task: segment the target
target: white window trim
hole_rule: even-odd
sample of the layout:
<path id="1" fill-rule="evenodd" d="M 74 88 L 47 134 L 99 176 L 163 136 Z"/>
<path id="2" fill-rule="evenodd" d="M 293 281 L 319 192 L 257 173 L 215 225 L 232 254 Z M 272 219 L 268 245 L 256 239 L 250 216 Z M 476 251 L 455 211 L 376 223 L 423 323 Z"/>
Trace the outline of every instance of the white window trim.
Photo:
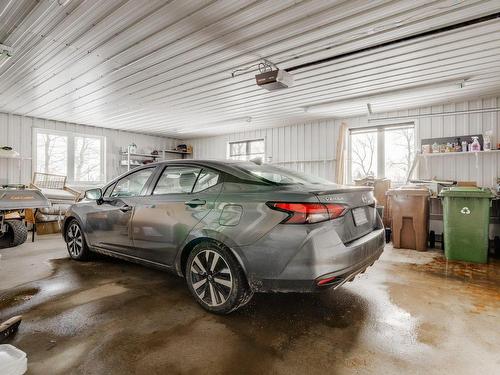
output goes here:
<path id="1" fill-rule="evenodd" d="M 345 181 L 353 185 L 354 181 L 352 178 L 352 159 L 351 146 L 352 148 L 351 134 L 357 132 L 377 131 L 377 173 L 375 178 L 385 178 L 385 137 L 382 136 L 385 129 L 404 127 L 413 127 L 414 131 L 414 145 L 416 150 L 417 148 L 418 140 L 417 125 L 415 121 L 409 122 L 399 122 L 370 126 L 364 126 L 349 128 L 346 136 L 348 137 L 347 158 L 346 157 L 347 165 L 344 172 L 347 174 Z"/>
<path id="2" fill-rule="evenodd" d="M 67 183 L 71 185 L 88 186 L 100 186 L 106 182 L 106 137 L 102 136 L 82 133 L 76 133 L 69 131 L 56 130 L 45 128 L 33 128 L 32 143 L 32 169 L 35 173 L 37 170 L 37 140 L 38 134 L 53 134 L 67 137 L 68 142 L 67 145 Z M 101 142 L 101 164 L 100 173 L 101 179 L 98 181 L 75 181 L 74 171 L 75 167 L 74 163 L 75 141 L 75 137 L 82 137 L 99 139 Z"/>
<path id="3" fill-rule="evenodd" d="M 264 145 L 263 160 L 264 161 L 266 157 L 266 140 L 264 137 L 256 138 L 245 139 L 230 141 L 227 142 L 227 149 L 226 156 L 227 160 L 232 158 L 231 151 L 231 147 L 230 149 L 231 144 L 239 143 L 243 143 L 246 142 L 247 144 L 247 152 L 248 150 L 248 145 L 250 142 L 257 141 L 262 141 Z M 249 154 L 243 154 L 246 155 L 251 155 Z"/>

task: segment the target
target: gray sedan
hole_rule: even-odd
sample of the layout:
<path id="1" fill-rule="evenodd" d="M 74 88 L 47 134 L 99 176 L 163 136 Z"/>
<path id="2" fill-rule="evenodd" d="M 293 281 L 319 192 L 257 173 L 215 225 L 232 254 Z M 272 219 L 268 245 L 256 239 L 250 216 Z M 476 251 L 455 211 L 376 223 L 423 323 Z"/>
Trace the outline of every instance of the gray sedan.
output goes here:
<path id="1" fill-rule="evenodd" d="M 196 301 L 204 308 L 212 312 L 226 314 L 247 303 L 255 292 L 311 292 L 339 286 L 355 277 L 378 259 L 384 249 L 384 228 L 376 210 L 372 189 L 367 187 L 347 187 L 270 165 L 260 165 L 250 162 L 182 160 L 156 163 L 137 168 L 113 180 L 102 189 L 87 190 L 85 200 L 73 206 L 66 215 L 63 233 L 71 258 L 78 260 L 88 259 L 96 252 L 172 271 L 185 278 L 189 289 Z"/>

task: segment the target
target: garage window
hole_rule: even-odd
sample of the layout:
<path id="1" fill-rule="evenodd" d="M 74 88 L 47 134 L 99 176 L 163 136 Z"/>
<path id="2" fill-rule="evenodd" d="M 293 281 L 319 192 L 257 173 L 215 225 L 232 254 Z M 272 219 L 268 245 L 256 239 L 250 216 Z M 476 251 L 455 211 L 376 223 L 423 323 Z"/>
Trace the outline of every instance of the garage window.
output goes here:
<path id="1" fill-rule="evenodd" d="M 245 161 L 260 157 L 260 158 L 264 159 L 265 151 L 265 146 L 264 139 L 256 139 L 252 140 L 249 140 L 233 142 L 229 142 L 229 159 L 236 160 L 243 160 Z"/>
<path id="2" fill-rule="evenodd" d="M 37 172 L 63 175 L 67 176 L 70 183 L 91 185 L 92 184 L 99 184 L 105 181 L 105 137 L 79 134 L 42 129 L 35 129 L 35 166 Z"/>
<path id="3" fill-rule="evenodd" d="M 350 173 L 351 181 L 367 177 L 388 178 L 396 185 L 404 183 L 413 162 L 415 154 L 415 137 L 413 124 L 400 124 L 392 125 L 350 130 Z"/>

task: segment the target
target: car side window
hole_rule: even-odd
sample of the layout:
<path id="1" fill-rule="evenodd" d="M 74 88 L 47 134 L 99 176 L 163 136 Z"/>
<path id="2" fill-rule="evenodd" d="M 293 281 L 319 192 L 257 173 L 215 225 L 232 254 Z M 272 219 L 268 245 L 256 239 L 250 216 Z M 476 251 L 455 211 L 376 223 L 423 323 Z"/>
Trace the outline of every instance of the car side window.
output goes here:
<path id="1" fill-rule="evenodd" d="M 193 190 L 193 193 L 200 192 L 209 188 L 216 185 L 218 183 L 220 176 L 220 174 L 214 171 L 206 169 L 203 169 L 199 175 Z"/>
<path id="2" fill-rule="evenodd" d="M 190 193 L 202 168 L 186 166 L 169 166 L 165 168 L 160 177 L 153 192 L 154 195 L 163 194 L 169 194 Z"/>
<path id="3" fill-rule="evenodd" d="M 114 187 L 110 197 L 127 197 L 140 196 L 148 180 L 152 174 L 155 168 L 147 168 L 130 174 L 119 180 Z"/>

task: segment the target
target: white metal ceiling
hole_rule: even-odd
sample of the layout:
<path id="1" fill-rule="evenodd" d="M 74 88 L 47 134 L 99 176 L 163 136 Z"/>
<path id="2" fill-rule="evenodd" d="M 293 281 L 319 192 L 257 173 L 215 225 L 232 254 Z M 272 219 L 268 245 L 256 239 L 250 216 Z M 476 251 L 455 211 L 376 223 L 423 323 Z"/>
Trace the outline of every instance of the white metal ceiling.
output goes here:
<path id="1" fill-rule="evenodd" d="M 78 123 L 180 137 L 187 137 L 276 125 L 292 120 L 301 122 L 321 115 L 305 112 L 303 108 L 316 104 L 353 98 L 467 77 L 466 87 L 437 93 L 423 90 L 417 95 L 382 100 L 371 107 L 375 111 L 383 111 L 500 92 L 500 19 L 442 34 L 387 47 L 296 71 L 294 87 L 281 91 L 269 92 L 255 86 L 255 69 L 231 77 L 232 70 L 252 65 L 264 57 L 284 68 L 373 45 L 500 11 L 500 0 L 402 0 L 398 1 L 364 0 L 226 0 L 148 0 L 0 0 L 0 44 L 12 47 L 12 58 L 0 58 L 0 111 Z M 366 112 L 366 106 L 358 101 L 349 106 L 323 116 L 342 117 Z M 231 124 L 232 119 L 251 117 L 252 122 Z"/>

